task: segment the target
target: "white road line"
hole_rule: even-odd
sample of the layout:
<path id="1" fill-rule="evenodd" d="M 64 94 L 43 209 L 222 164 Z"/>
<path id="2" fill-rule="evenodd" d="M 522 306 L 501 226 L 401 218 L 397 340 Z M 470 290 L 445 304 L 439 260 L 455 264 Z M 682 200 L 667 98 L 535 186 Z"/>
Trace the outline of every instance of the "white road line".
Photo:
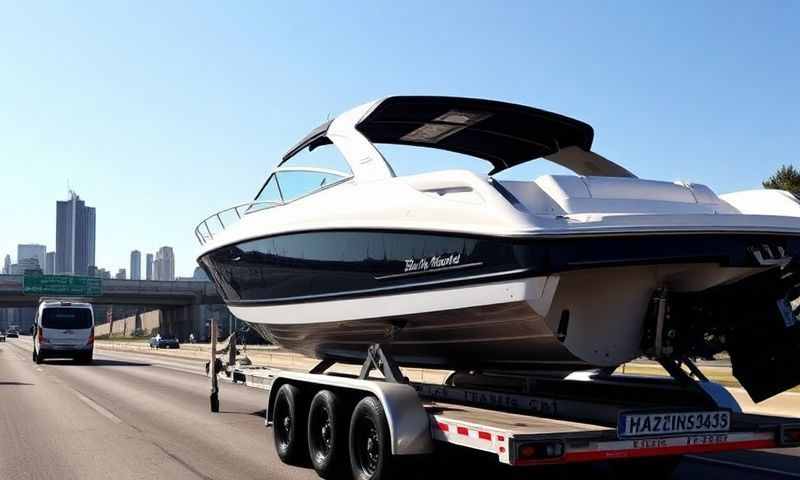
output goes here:
<path id="1" fill-rule="evenodd" d="M 800 478 L 800 473 L 791 472 L 775 469 L 764 467 L 741 463 L 704 457 L 693 455 L 687 455 L 684 457 L 692 460 L 728 466 L 738 468 L 758 471 L 766 473 L 775 474 L 793 478 Z"/>
<path id="2" fill-rule="evenodd" d="M 123 424 L 122 420 L 120 419 L 108 410 L 98 404 L 89 398 L 85 396 L 76 390 L 70 389 L 76 396 L 80 400 L 98 413 L 102 415 L 117 424 Z"/>

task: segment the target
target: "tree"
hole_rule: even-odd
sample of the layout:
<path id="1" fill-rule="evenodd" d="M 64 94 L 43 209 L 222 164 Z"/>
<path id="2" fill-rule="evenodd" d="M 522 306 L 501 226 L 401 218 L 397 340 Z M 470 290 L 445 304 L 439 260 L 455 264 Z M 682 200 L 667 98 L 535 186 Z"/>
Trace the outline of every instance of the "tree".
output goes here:
<path id="1" fill-rule="evenodd" d="M 761 184 L 765 187 L 763 188 L 784 190 L 792 193 L 797 196 L 800 195 L 800 172 L 791 165 L 784 165 L 773 175 Z"/>

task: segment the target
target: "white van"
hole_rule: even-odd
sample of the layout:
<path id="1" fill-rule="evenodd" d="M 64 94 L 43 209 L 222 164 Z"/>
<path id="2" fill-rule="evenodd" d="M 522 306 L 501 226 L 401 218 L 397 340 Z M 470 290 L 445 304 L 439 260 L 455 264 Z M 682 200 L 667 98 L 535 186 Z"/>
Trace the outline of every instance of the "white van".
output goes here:
<path id="1" fill-rule="evenodd" d="M 33 359 L 37 364 L 48 358 L 65 357 L 84 363 L 90 363 L 93 357 L 94 337 L 94 319 L 91 304 L 87 303 L 72 302 L 64 300 L 43 300 L 39 305 L 34 319 L 33 352 Z"/>

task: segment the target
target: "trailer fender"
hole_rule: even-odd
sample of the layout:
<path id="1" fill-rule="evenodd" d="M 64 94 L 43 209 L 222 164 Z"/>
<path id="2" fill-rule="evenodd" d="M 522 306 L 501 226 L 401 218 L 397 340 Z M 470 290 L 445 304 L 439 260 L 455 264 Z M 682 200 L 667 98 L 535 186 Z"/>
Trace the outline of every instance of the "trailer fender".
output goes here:
<path id="1" fill-rule="evenodd" d="M 346 391 L 354 391 L 375 396 L 382 405 L 388 421 L 391 440 L 391 451 L 393 455 L 411 455 L 428 454 L 433 452 L 433 442 L 430 429 L 429 418 L 414 388 L 410 385 L 327 375 L 295 372 L 284 372 L 276 376 L 268 393 L 265 425 L 271 425 L 272 421 L 271 405 L 275 394 L 282 384 L 291 383 L 307 391 L 324 386 Z"/>

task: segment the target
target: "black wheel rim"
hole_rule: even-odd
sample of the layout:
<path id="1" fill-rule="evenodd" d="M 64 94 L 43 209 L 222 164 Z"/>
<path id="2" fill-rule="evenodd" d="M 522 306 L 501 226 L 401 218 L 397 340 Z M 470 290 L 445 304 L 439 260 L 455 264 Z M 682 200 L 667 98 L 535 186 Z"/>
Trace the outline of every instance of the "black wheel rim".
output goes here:
<path id="1" fill-rule="evenodd" d="M 318 457 L 325 458 L 330 454 L 333 442 L 333 429 L 332 420 L 329 409 L 324 406 L 316 409 L 312 412 L 310 424 L 311 426 L 310 430 L 311 436 L 310 440 L 315 453 Z"/>
<path id="2" fill-rule="evenodd" d="M 381 447 L 377 429 L 375 423 L 370 419 L 365 418 L 359 420 L 357 424 L 356 451 L 356 456 L 360 469 L 371 477 L 378 469 L 381 455 Z"/>
<path id="3" fill-rule="evenodd" d="M 274 427 L 277 434 L 279 446 L 283 449 L 287 449 L 290 443 L 292 424 L 292 420 L 287 401 L 282 396 L 277 403 L 275 410 Z"/>

